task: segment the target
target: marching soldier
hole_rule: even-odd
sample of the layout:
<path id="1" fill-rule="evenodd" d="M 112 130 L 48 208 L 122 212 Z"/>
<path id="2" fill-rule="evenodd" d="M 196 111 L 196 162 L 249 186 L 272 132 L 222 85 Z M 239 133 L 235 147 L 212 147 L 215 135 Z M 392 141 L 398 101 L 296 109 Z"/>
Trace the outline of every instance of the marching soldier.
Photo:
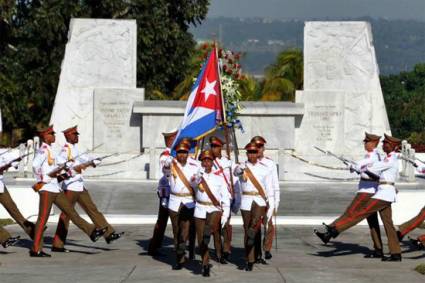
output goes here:
<path id="1" fill-rule="evenodd" d="M 33 245 L 29 255 L 32 257 L 48 257 L 52 256 L 42 251 L 43 241 L 43 237 L 44 227 L 48 220 L 49 214 L 53 203 L 61 209 L 71 220 L 77 226 L 88 235 L 93 242 L 97 241 L 99 237 L 103 236 L 107 230 L 106 228 L 96 229 L 94 225 L 90 224 L 80 217 L 68 200 L 58 183 L 58 178 L 60 182 L 68 177 L 60 172 L 64 171 L 64 166 L 56 166 L 55 157 L 51 149 L 51 144 L 55 142 L 55 133 L 52 125 L 47 128 L 39 131 L 39 134 L 42 144 L 35 157 L 33 163 L 33 169 L 37 182 L 32 188 L 40 194 L 39 206 L 39 213 L 35 228 L 35 233 Z"/>
<path id="2" fill-rule="evenodd" d="M 213 167 L 212 166 L 213 173 L 222 177 L 226 184 L 229 194 L 231 198 L 231 209 L 235 214 L 239 210 L 240 204 L 239 188 L 237 180 L 231 173 L 234 167 L 233 162 L 226 157 L 222 155 L 222 151 L 223 143 L 218 137 L 212 136 L 209 140 L 211 150 L 214 156 Z M 228 263 L 226 261 L 230 259 L 231 251 L 232 230 L 232 226 L 230 223 L 231 215 L 229 212 L 229 217 L 226 222 L 222 230 L 223 238 L 223 257 L 219 259 L 222 264 Z M 220 238 L 219 240 L 221 241 L 221 236 L 219 232 L 213 236 Z"/>
<path id="3" fill-rule="evenodd" d="M 274 210 L 269 209 L 267 216 L 263 221 L 268 221 L 267 223 L 263 223 L 263 225 L 268 226 L 264 236 L 263 247 L 265 254 L 265 259 L 271 259 L 272 257 L 271 250 L 275 233 L 275 228 L 272 217 L 277 213 L 280 201 L 280 190 L 276 164 L 273 160 L 269 158 L 264 156 L 265 147 L 266 141 L 262 136 L 256 136 L 251 139 L 251 143 L 255 143 L 258 149 L 258 161 L 262 164 L 269 168 L 272 179 L 272 184 L 274 193 L 274 197 L 268 200 L 274 202 Z M 261 236 L 259 241 L 257 249 L 257 261 L 262 263 L 265 261 L 262 259 L 261 248 Z"/>
<path id="4" fill-rule="evenodd" d="M 396 195 L 395 182 L 398 176 L 399 168 L 397 151 L 401 144 L 401 140 L 384 134 L 385 138 L 383 142 L 383 149 L 386 154 L 385 160 L 376 162 L 371 165 L 364 166 L 360 168 L 352 168 L 361 172 L 365 172 L 370 176 L 379 176 L 379 184 L 376 193 L 365 203 L 354 212 L 351 217 L 348 217 L 342 221 L 337 222 L 335 226 L 329 226 L 325 233 L 317 232 L 315 233 L 325 244 L 332 238 L 336 238 L 339 234 L 360 222 L 374 213 L 379 211 L 387 236 L 390 253 L 389 257 L 382 256 L 382 261 L 401 261 L 401 251 L 399 243 L 392 219 L 392 215 L 391 204 L 396 201 Z"/>
<path id="5" fill-rule="evenodd" d="M 176 264 L 172 269 L 181 270 L 185 262 L 186 244 L 189 238 L 189 234 L 191 223 L 193 223 L 193 216 L 195 205 L 195 193 L 193 188 L 196 187 L 195 180 L 195 176 L 198 175 L 200 170 L 197 163 L 188 160 L 188 156 L 190 147 L 185 143 L 179 143 L 176 147 L 176 157 L 171 161 L 170 196 L 168 207 L 173 230 L 174 239 L 176 254 Z"/>
<path id="6" fill-rule="evenodd" d="M 220 233 L 220 227 L 224 226 L 229 218 L 230 210 L 230 194 L 227 189 L 227 185 L 224 181 L 222 177 L 215 174 L 212 171 L 214 156 L 210 150 L 206 150 L 201 153 L 200 158 L 204 172 L 202 175 L 197 177 L 198 189 L 196 192 L 196 205 L 194 214 L 197 238 L 202 260 L 202 274 L 205 278 L 210 276 L 209 255 L 208 245 L 210 241 L 211 234 L 215 235 Z M 221 244 L 221 237 L 214 237 L 215 250 L 220 262 L 222 257 Z"/>
<path id="7" fill-rule="evenodd" d="M 0 202 L 3 206 L 8 212 L 11 216 L 24 230 L 32 239 L 34 236 L 34 232 L 35 224 L 31 222 L 26 220 L 17 207 L 15 203 L 11 197 L 3 181 L 3 173 L 11 167 L 15 165 L 6 159 L 5 153 L 0 158 Z M 5 248 L 11 246 L 15 244 L 19 241 L 20 237 L 13 237 L 9 234 L 7 230 L 0 226 L 0 244 Z M 18 159 L 16 162 L 20 160 Z"/>
<path id="8" fill-rule="evenodd" d="M 399 241 L 402 241 L 405 235 L 419 226 L 425 221 L 425 205 L 421 210 L 416 216 L 400 225 L 397 234 Z M 425 235 L 421 235 L 416 239 L 410 239 L 412 244 L 417 248 L 420 249 L 424 249 L 425 247 Z"/>
<path id="9" fill-rule="evenodd" d="M 421 210 L 416 216 L 400 225 L 397 234 L 398 237 L 400 242 L 401 242 L 405 235 L 419 226 L 425 221 L 425 205 Z M 421 235 L 416 239 L 410 239 L 411 243 L 419 249 L 424 249 L 425 247 L 425 235 Z M 417 166 L 416 170 L 421 173 L 425 173 L 425 166 L 416 162 L 416 166 Z"/>
<path id="10" fill-rule="evenodd" d="M 163 239 L 169 216 L 168 209 L 168 204 L 170 192 L 170 188 L 169 179 L 171 175 L 171 168 L 170 168 L 172 159 L 171 152 L 171 147 L 173 143 L 177 133 L 177 131 L 173 131 L 168 133 L 163 133 L 166 149 L 161 153 L 160 158 L 160 167 L 163 175 L 159 181 L 157 189 L 157 193 L 159 198 L 159 204 L 158 217 L 154 229 L 153 235 L 149 243 L 148 254 L 152 256 L 157 255 L 158 251 L 162 244 Z M 178 243 L 174 243 L 175 245 Z"/>
<path id="11" fill-rule="evenodd" d="M 255 260 L 255 248 L 254 250 L 255 241 L 261 228 L 262 218 L 266 216 L 267 210 L 268 209 L 274 210 L 274 203 L 269 201 L 269 200 L 274 198 L 274 192 L 269 168 L 259 162 L 258 161 L 258 149 L 255 143 L 248 143 L 245 147 L 247 154 L 248 160 L 235 168 L 235 176 L 240 176 L 242 192 L 241 209 L 240 207 L 243 220 L 245 233 L 245 241 L 244 239 L 247 264 L 245 270 L 248 271 L 252 271 Z"/>
<path id="12" fill-rule="evenodd" d="M 373 179 L 364 172 L 360 173 L 360 180 L 358 186 L 358 190 L 354 198 L 342 215 L 327 226 L 332 227 L 339 226 L 353 216 L 357 209 L 363 207 L 373 196 L 376 192 L 379 183 L 379 179 Z M 366 152 L 364 159 L 360 160 L 356 164 L 360 167 L 371 165 L 376 162 L 381 161 L 381 156 L 377 149 L 377 144 L 378 146 L 381 137 L 373 134 L 365 133 L 365 137 L 363 141 Z M 374 251 L 364 257 L 368 258 L 383 258 L 382 242 L 379 225 L 378 215 L 376 211 L 366 218 L 370 229 L 371 236 L 374 246 Z M 320 237 L 321 234 L 316 229 L 315 233 Z"/>
<path id="13" fill-rule="evenodd" d="M 106 227 L 106 231 L 104 235 L 105 240 L 108 244 L 120 238 L 124 233 L 116 233 L 114 229 L 106 220 L 103 214 L 99 212 L 88 191 L 85 187 L 82 172 L 90 166 L 95 167 L 100 164 L 100 160 L 96 159 L 90 160 L 86 155 L 80 155 L 78 147 L 79 135 L 76 125 L 63 131 L 66 141 L 59 155 L 57 156 L 56 160 L 58 164 L 64 164 L 73 161 L 72 168 L 68 172 L 70 178 L 65 180 L 60 184 L 66 197 L 73 208 L 77 202 L 87 214 L 94 224 L 98 229 Z M 69 250 L 64 247 L 67 237 L 70 218 L 68 217 L 66 213 L 62 212 L 59 219 L 51 250 L 54 252 L 69 252 Z"/>

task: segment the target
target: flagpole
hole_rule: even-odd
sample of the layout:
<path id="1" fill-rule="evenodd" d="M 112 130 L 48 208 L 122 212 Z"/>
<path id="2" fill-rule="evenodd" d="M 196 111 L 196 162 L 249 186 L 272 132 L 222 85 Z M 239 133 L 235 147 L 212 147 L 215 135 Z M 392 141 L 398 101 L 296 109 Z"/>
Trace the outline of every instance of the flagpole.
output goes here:
<path id="1" fill-rule="evenodd" d="M 230 143 L 229 130 L 227 125 L 226 116 L 226 111 L 224 102 L 224 98 L 222 89 L 221 76 L 221 72 L 219 64 L 219 60 L 216 41 L 214 39 L 214 45 L 215 53 L 217 61 L 217 70 L 219 78 L 219 85 L 221 98 L 222 106 L 222 114 L 225 137 L 226 149 L 226 154 L 228 159 L 231 160 L 230 147 Z M 231 165 L 229 169 L 230 173 L 230 186 L 232 199 L 236 198 L 235 197 L 234 187 L 233 182 L 233 175 L 232 168 Z"/>

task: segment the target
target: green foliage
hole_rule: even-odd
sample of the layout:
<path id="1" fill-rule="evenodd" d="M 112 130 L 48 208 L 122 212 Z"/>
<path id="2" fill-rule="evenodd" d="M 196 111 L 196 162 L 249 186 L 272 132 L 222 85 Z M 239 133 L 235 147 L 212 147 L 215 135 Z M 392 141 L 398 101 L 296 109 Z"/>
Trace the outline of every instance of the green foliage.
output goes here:
<path id="1" fill-rule="evenodd" d="M 281 52 L 277 57 L 276 62 L 267 68 L 266 71 L 264 86 L 262 92 L 263 93 L 262 100 L 274 100 L 295 101 L 295 91 L 303 89 L 303 54 L 301 50 L 295 49 L 290 49 Z"/>
<path id="2" fill-rule="evenodd" d="M 411 72 L 403 72 L 398 75 L 381 76 L 381 84 L 388 115 L 393 135 L 408 140 L 414 144 L 425 144 L 425 64 L 417 64 Z"/>
<path id="3" fill-rule="evenodd" d="M 56 93 L 65 46 L 67 39 L 70 18 L 103 18 L 136 19 L 138 27 L 137 85 L 146 88 L 147 98 L 166 97 L 188 73 L 188 65 L 194 51 L 195 43 L 192 36 L 188 31 L 189 25 L 199 24 L 206 16 L 209 0 L 132 0 L 126 1 L 104 0 L 34 1 L 20 0 L 1 0 L 0 5 L 0 81 L 0 102 L 5 130 L 10 133 L 17 128 L 23 128 L 23 138 L 30 138 L 38 124 L 48 122 Z"/>
<path id="4" fill-rule="evenodd" d="M 419 272 L 421 274 L 425 275 L 425 264 L 418 264 L 420 265 L 416 266 L 415 271 Z"/>

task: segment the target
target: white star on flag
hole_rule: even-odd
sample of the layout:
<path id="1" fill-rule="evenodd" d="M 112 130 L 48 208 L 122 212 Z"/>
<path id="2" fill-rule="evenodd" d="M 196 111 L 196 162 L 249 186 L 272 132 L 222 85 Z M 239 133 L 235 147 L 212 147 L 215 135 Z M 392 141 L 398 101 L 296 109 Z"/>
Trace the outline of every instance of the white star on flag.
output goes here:
<path id="1" fill-rule="evenodd" d="M 204 88 L 201 92 L 202 93 L 204 93 L 205 99 L 205 101 L 207 101 L 210 95 L 217 95 L 217 94 L 214 88 L 216 84 L 216 80 L 210 83 L 207 78 L 206 80 L 206 84 Z"/>

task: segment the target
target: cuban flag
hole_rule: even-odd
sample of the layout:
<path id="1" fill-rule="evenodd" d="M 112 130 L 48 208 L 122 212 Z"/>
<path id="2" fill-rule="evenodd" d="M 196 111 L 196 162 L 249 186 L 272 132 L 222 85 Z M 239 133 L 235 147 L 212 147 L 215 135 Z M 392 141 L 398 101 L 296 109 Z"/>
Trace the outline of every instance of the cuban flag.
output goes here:
<path id="1" fill-rule="evenodd" d="M 213 48 L 206 62 L 204 63 L 195 83 L 192 88 L 191 93 L 188 99 L 183 120 L 178 131 L 176 138 L 173 145 L 172 155 L 175 155 L 174 148 L 183 137 L 189 137 L 195 140 L 198 140 L 214 131 L 218 125 L 224 120 L 223 101 L 221 90 L 219 69 L 216 48 Z"/>

